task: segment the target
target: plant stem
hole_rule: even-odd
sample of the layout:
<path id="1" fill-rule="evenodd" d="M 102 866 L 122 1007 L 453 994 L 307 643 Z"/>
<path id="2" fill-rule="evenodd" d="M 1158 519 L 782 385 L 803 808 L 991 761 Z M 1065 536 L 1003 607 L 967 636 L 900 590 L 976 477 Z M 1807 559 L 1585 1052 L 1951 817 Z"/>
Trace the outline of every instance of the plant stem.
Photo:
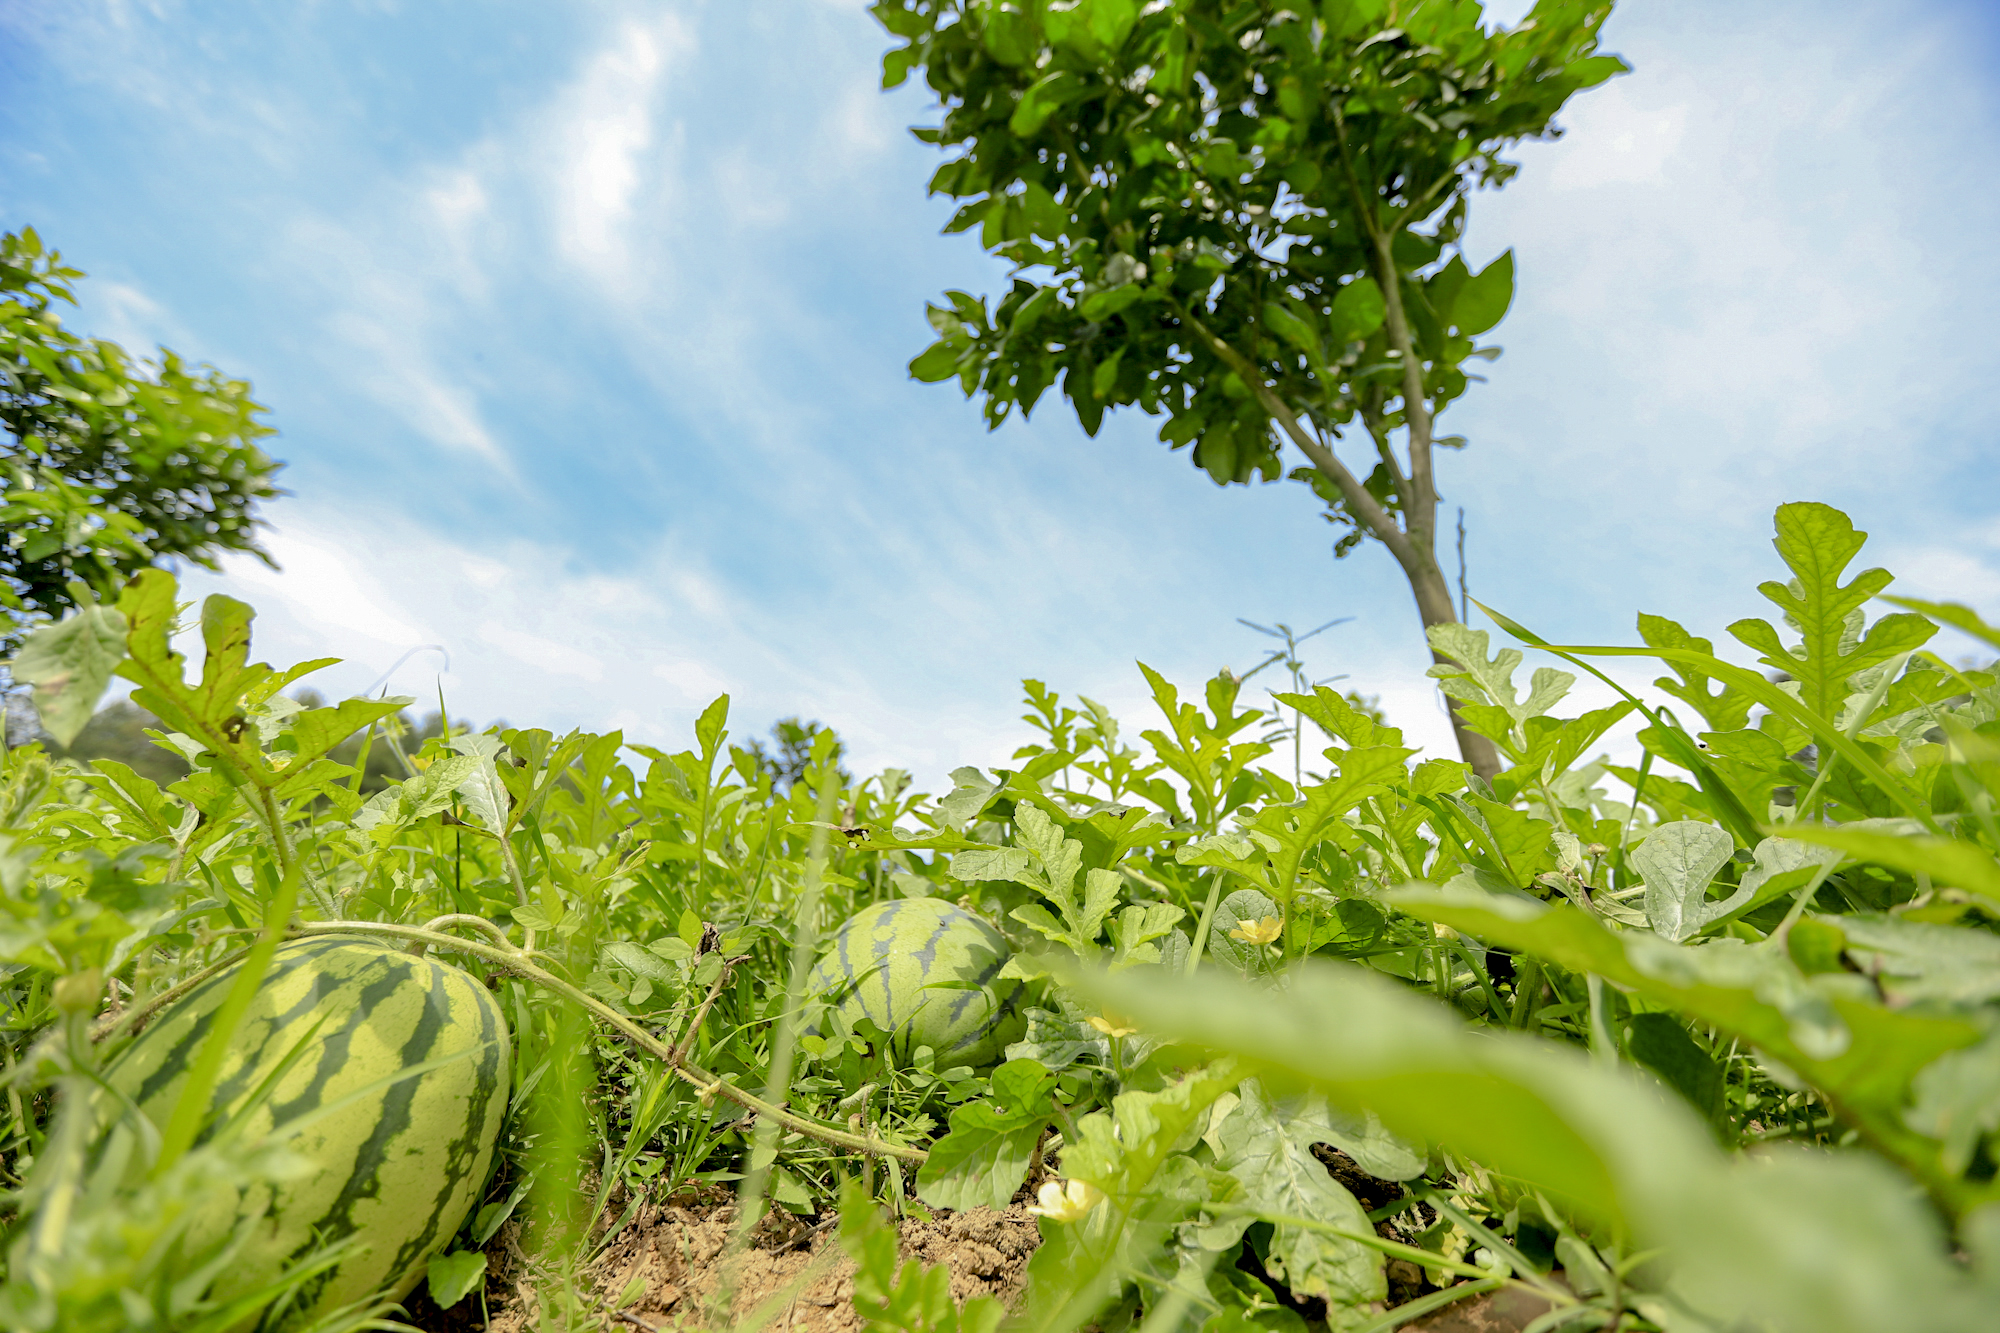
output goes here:
<path id="1" fill-rule="evenodd" d="M 266 906 L 264 927 L 240 968 L 162 1132 L 160 1151 L 153 1170 L 155 1180 L 171 1168 L 192 1146 L 209 1110 L 209 1103 L 235 1033 L 255 999 L 273 955 L 285 937 L 298 895 L 298 874 L 295 863 L 283 875 L 277 892 Z M 274 824 L 280 847 L 283 831 Z"/>
<path id="2" fill-rule="evenodd" d="M 1183 975 L 1190 978 L 1194 976 L 1205 950 L 1213 919 L 1218 903 L 1225 872 L 1216 869 L 1213 873 L 1210 891 L 1199 921 L 1187 964 Z"/>
<path id="3" fill-rule="evenodd" d="M 470 954 L 569 998 L 653 1055 L 670 1063 L 675 1073 L 708 1096 L 720 1096 L 788 1128 L 841 1148 L 919 1163 L 927 1158 L 925 1150 L 852 1133 L 822 1124 L 779 1107 L 684 1059 L 673 1061 L 674 1051 L 633 1021 L 577 987 L 534 965 L 524 952 L 389 923 L 342 921 L 305 923 L 292 927 L 294 936 L 355 933 L 380 934 L 407 940 L 422 940 L 439 949 Z"/>

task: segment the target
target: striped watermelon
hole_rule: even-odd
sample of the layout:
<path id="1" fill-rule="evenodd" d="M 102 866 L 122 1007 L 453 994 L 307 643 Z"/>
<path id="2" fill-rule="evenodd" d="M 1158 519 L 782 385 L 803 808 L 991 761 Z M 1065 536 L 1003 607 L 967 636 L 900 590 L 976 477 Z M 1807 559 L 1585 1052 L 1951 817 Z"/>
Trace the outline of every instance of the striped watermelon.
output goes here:
<path id="1" fill-rule="evenodd" d="M 280 946 L 223 1066 L 212 1105 L 230 1112 L 239 1106 L 310 1032 L 309 1045 L 246 1125 L 252 1139 L 415 1065 L 467 1051 L 466 1057 L 378 1089 L 311 1122 L 287 1141 L 289 1148 L 318 1168 L 277 1188 L 270 1210 L 215 1293 L 223 1298 L 260 1286 L 319 1243 L 358 1234 L 367 1248 L 312 1281 L 299 1300 L 300 1311 L 335 1308 L 385 1288 L 389 1299 L 402 1299 L 425 1272 L 429 1258 L 448 1243 L 484 1186 L 510 1087 L 508 1032 L 497 1001 L 478 980 L 456 968 L 357 936 L 320 936 Z M 209 980 L 161 1013 L 106 1071 L 111 1084 L 134 1099 L 155 1125 L 164 1126 L 235 976 L 234 968 Z M 233 1197 L 196 1222 L 189 1238 L 196 1247 L 222 1235 L 238 1215 Z"/>
<path id="2" fill-rule="evenodd" d="M 845 1027 L 864 1015 L 892 1035 L 894 1054 L 901 1060 L 918 1046 L 931 1046 L 939 1068 L 997 1061 L 1005 1045 L 1021 1038 L 1025 1021 L 1018 1011 L 1021 982 L 997 979 L 1010 954 L 1004 937 L 981 917 L 942 900 L 928 897 L 887 901 L 862 910 L 844 924 L 809 976 L 809 993 L 833 1000 L 836 1021 Z"/>

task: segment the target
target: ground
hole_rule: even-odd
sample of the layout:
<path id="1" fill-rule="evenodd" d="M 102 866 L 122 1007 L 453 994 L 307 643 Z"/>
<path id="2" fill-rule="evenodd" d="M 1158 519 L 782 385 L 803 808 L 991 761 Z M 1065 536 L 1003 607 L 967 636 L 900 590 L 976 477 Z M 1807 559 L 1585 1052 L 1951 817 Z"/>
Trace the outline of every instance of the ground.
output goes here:
<path id="1" fill-rule="evenodd" d="M 578 1308 L 610 1313 L 635 1282 L 643 1292 L 613 1316 L 625 1328 L 661 1330 L 702 1326 L 702 1316 L 716 1300 L 726 1246 L 737 1213 L 733 1204 L 691 1202 L 646 1208 L 586 1267 L 574 1296 Z M 849 1333 L 862 1327 L 851 1304 L 853 1265 L 839 1249 L 832 1214 L 818 1222 L 777 1215 L 763 1223 L 737 1274 L 733 1309 L 744 1315 L 769 1302 L 780 1304 L 764 1327 L 771 1333 Z M 1001 1212 L 987 1208 L 903 1220 L 899 1228 L 903 1257 L 949 1266 L 955 1300 L 990 1294 L 1010 1301 L 1022 1283 L 1025 1266 L 1039 1239 L 1035 1224 L 1020 1202 Z M 421 1295 L 410 1303 L 410 1323 L 431 1333 L 527 1333 L 532 1311 L 562 1298 L 551 1275 L 535 1273 L 519 1251 L 516 1224 L 509 1223 L 490 1250 L 485 1316 L 475 1298 L 442 1312 Z"/>
<path id="2" fill-rule="evenodd" d="M 536 1270 L 523 1253 L 518 1222 L 507 1223 L 488 1248 L 489 1268 L 484 1307 L 477 1296 L 441 1312 L 421 1290 L 410 1300 L 407 1322 L 426 1333 L 533 1333 L 537 1311 L 555 1312 L 566 1299 L 578 1316 L 599 1315 L 612 1328 L 664 1333 L 762 1321 L 766 1333 L 858 1333 L 862 1325 L 852 1306 L 852 1263 L 839 1248 L 834 1214 L 808 1219 L 775 1212 L 761 1224 L 737 1271 L 732 1322 L 714 1317 L 729 1236 L 737 1215 L 733 1201 L 719 1190 L 708 1197 L 683 1197 L 642 1207 L 627 1226 L 603 1245 L 566 1295 L 560 1276 Z M 904 1218 L 899 1225 L 902 1257 L 948 1267 L 955 1301 L 988 1294 L 1010 1303 L 1023 1284 L 1026 1266 L 1040 1238 L 1028 1211 L 1026 1186 L 1006 1210 L 942 1211 Z M 1508 1291 L 1464 1301 L 1402 1326 L 1413 1333 L 1517 1333 L 1550 1307 Z M 1324 1148 L 1315 1154 L 1368 1207 L 1400 1195 L 1400 1186 L 1364 1175 L 1345 1155 Z M 1419 1267 L 1399 1259 L 1389 1265 L 1392 1300 L 1399 1303 L 1431 1289 Z M 1300 1309 L 1309 1319 L 1324 1314 L 1322 1309 Z"/>

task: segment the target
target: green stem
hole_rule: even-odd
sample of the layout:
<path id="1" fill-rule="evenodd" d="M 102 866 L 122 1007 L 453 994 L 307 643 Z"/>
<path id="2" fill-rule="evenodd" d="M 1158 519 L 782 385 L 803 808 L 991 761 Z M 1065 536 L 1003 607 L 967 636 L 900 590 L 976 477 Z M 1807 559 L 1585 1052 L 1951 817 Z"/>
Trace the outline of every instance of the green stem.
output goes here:
<path id="1" fill-rule="evenodd" d="M 1219 900 L 1221 886 L 1226 873 L 1217 869 L 1214 873 L 1208 897 L 1198 924 L 1191 951 L 1183 975 L 1190 978 L 1194 976 L 1205 950 L 1213 919 Z"/>
<path id="2" fill-rule="evenodd" d="M 1785 917 L 1778 926 L 1758 947 L 1766 949 L 1774 949 L 1783 947 L 1790 931 L 1801 917 L 1833 868 L 1833 863 L 1822 863 L 1812 878 L 1799 891 Z"/>
<path id="3" fill-rule="evenodd" d="M 1391 1309 L 1357 1329 L 1354 1333 L 1386 1333 L 1400 1325 L 1462 1300 L 1498 1289 L 1503 1285 L 1502 1280 L 1490 1278 L 1462 1283 L 1426 1295 Z"/>
<path id="4" fill-rule="evenodd" d="M 842 1148 L 920 1163 L 928 1156 L 924 1150 L 847 1132 L 795 1114 L 750 1093 L 683 1058 L 674 1062 L 673 1051 L 641 1026 L 575 986 L 532 964 L 525 952 L 426 931 L 421 928 L 376 922 L 343 921 L 304 923 L 293 927 L 291 934 L 299 936 L 364 933 L 430 943 L 431 947 L 474 955 L 564 996 L 616 1029 L 646 1052 L 672 1064 L 675 1073 L 708 1096 L 720 1096 L 790 1129 Z"/>
<path id="5" fill-rule="evenodd" d="M 288 865 L 275 895 L 266 906 L 264 926 L 234 980 L 163 1132 L 159 1155 L 153 1171 L 157 1180 L 191 1148 L 210 1108 L 209 1104 L 234 1035 L 254 1000 L 276 949 L 285 937 L 298 895 L 298 874 L 288 855 L 281 862 Z M 278 844 L 282 848 L 282 831 L 274 823 Z"/>
<path id="6" fill-rule="evenodd" d="M 1525 1030 L 1534 1015 L 1544 978 L 1544 970 L 1539 959 L 1529 958 L 1517 969 L 1514 1004 L 1509 1019 L 1509 1026 L 1517 1030 Z"/>
<path id="7" fill-rule="evenodd" d="M 91 1029 L 92 1041 L 100 1042 L 113 1035 L 140 1025 L 160 1009 L 176 1000 L 206 980 L 245 958 L 249 951 L 245 949 L 232 952 L 140 1004 L 126 1008 L 123 1012 L 103 1018 Z"/>

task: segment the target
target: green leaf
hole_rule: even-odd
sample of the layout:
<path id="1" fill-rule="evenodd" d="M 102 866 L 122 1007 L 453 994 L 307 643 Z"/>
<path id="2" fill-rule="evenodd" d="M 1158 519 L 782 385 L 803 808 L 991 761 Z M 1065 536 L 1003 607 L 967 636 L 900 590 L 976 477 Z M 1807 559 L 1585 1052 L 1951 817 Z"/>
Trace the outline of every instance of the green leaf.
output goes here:
<path id="1" fill-rule="evenodd" d="M 1816 1087 L 1841 1116 L 1866 1125 L 1876 1144 L 1940 1191 L 1957 1188 L 1939 1176 L 1934 1150 L 1918 1141 L 1901 1123 L 1901 1110 L 1911 1077 L 1946 1051 L 1971 1045 L 1984 1035 L 1979 1026 L 1964 1019 L 1885 1008 L 1870 985 L 1855 986 L 1846 974 L 1804 977 L 1787 955 L 1726 938 L 1679 946 L 1642 932 L 1614 934 L 1574 907 L 1457 891 L 1411 888 L 1387 895 L 1396 908 L 1425 920 L 1440 922 L 1482 941 L 1551 961 L 1578 973 L 1595 973 L 1613 984 L 1755 1045 Z"/>
<path id="2" fill-rule="evenodd" d="M 1740 689 L 1721 682 L 1713 692 L 1708 688 L 1711 678 L 1695 663 L 1669 662 L 1680 679 L 1660 678 L 1653 681 L 1656 687 L 1692 706 L 1714 731 L 1734 731 L 1744 728 L 1754 701 Z M 1707 655 L 1713 655 L 1713 642 L 1692 635 L 1675 621 L 1642 613 L 1637 617 L 1637 628 L 1644 643 L 1655 648 L 1684 649 Z"/>
<path id="3" fill-rule="evenodd" d="M 1231 1052 L 1250 1065 L 1321 1089 L 1334 1101 L 1375 1110 L 1386 1125 L 1411 1139 L 1433 1142 L 1551 1195 L 1558 1204 L 1630 1229 L 1638 1246 L 1660 1246 L 1674 1256 L 1676 1293 L 1698 1309 L 1728 1310 L 1732 1318 L 1824 1333 L 1872 1333 L 1901 1326 L 1969 1333 L 1991 1325 L 1990 1294 L 1951 1260 L 1937 1219 L 1904 1178 L 1877 1159 L 1769 1148 L 1752 1159 L 1727 1159 L 1692 1110 L 1614 1070 L 1595 1068 L 1582 1055 L 1514 1034 L 1470 1031 L 1445 1008 L 1362 969 L 1308 960 L 1285 991 L 1249 987 L 1216 971 L 1170 980 L 1139 970 L 1078 980 L 1103 1002 L 1183 1041 Z"/>
<path id="4" fill-rule="evenodd" d="M 1024 138 L 1033 137 L 1048 120 L 1070 102 L 1085 95 L 1088 89 L 1073 72 L 1059 70 L 1048 74 L 1027 89 L 1009 119 L 1008 128 L 1014 135 Z"/>
<path id="5" fill-rule="evenodd" d="M 1518 700 L 1511 676 L 1523 660 L 1519 649 L 1504 648 L 1487 657 L 1489 634 L 1454 622 L 1431 627 L 1427 633 L 1432 647 L 1457 665 L 1442 664 L 1429 668 L 1426 674 L 1438 678 L 1445 693 L 1472 703 L 1490 703 L 1504 711 L 1519 736 L 1519 729 L 1528 719 L 1542 716 L 1566 695 L 1576 678 L 1568 673 L 1543 666 L 1534 669 L 1527 697 Z"/>
<path id="6" fill-rule="evenodd" d="M 1987 622 L 1969 607 L 1959 603 L 1930 601 L 1894 596 L 1882 595 L 1881 600 L 1927 616 L 1941 624 L 1955 628 L 1983 642 L 1993 648 L 2000 649 L 2000 630 Z"/>
<path id="7" fill-rule="evenodd" d="M 1463 335 L 1473 338 L 1490 330 L 1504 317 L 1513 300 L 1515 272 L 1513 253 L 1509 248 L 1477 274 L 1471 276 L 1459 287 L 1447 316 Z"/>
<path id="8" fill-rule="evenodd" d="M 639 978 L 658 983 L 673 983 L 678 981 L 678 971 L 648 949 L 632 943 L 620 941 L 606 944 L 603 949 L 604 958 L 609 962 L 625 968 Z M 515 916 L 520 919 L 518 911 Z"/>
<path id="9" fill-rule="evenodd" d="M 1654 1012 L 1633 1015 L 1626 1051 L 1633 1061 L 1653 1071 L 1710 1122 L 1719 1126 L 1723 1121 L 1725 1081 L 1720 1067 L 1693 1041 L 1684 1025 L 1670 1014 Z"/>
<path id="10" fill-rule="evenodd" d="M 951 378 L 958 373 L 960 360 L 965 350 L 963 340 L 947 338 L 934 343 L 909 363 L 908 372 L 912 379 L 925 383 L 938 382 Z"/>
<path id="11" fill-rule="evenodd" d="M 703 712 L 697 720 L 695 730 L 703 758 L 711 762 L 719 751 L 725 735 L 730 699 L 726 693 L 717 697 Z"/>
<path id="12" fill-rule="evenodd" d="M 1006 65 L 1023 66 L 1033 62 L 1040 47 L 1039 35 L 1032 14 L 996 3 L 985 8 L 984 23 L 981 35 L 984 47 L 995 59 Z"/>
<path id="13" fill-rule="evenodd" d="M 1844 586 L 1839 577 L 1865 542 L 1866 534 L 1856 531 L 1845 514 L 1821 503 L 1793 503 L 1778 507 L 1775 546 L 1796 577 L 1791 587 L 1768 580 L 1759 591 L 1778 606 L 1802 637 L 1798 649 L 1787 649 L 1770 623 L 1749 618 L 1728 626 L 1734 637 L 1760 652 L 1765 663 L 1796 678 L 1800 702 L 1818 718 L 1835 720 L 1853 689 L 1850 681 L 1855 674 L 1919 647 L 1936 633 L 1937 626 L 1918 614 L 1899 613 L 1884 617 L 1862 634 L 1862 606 L 1889 584 L 1892 576 L 1882 569 L 1865 570 Z"/>
<path id="14" fill-rule="evenodd" d="M 455 788 L 477 825 L 503 837 L 511 825 L 512 798 L 498 771 L 496 760 L 505 747 L 499 737 L 487 734 L 452 736 L 447 743 L 473 763 Z"/>
<path id="15" fill-rule="evenodd" d="M 1941 1143 L 1945 1168 L 1958 1174 L 1968 1170 L 1982 1142 L 1991 1142 L 1996 1130 L 2000 1130 L 2000 1032 L 1974 1047 L 1950 1052 L 1919 1072 L 1912 1084 L 1913 1099 L 1904 1119 L 1911 1129 Z"/>
<path id="16" fill-rule="evenodd" d="M 1292 707 L 1317 724 L 1333 740 L 1346 742 L 1350 747 L 1399 746 L 1402 741 L 1402 731 L 1381 723 L 1356 709 L 1340 694 L 1324 685 L 1316 685 L 1311 695 L 1274 691 L 1273 699 Z"/>
<path id="17" fill-rule="evenodd" d="M 1742 888 L 1728 901 L 1712 903 L 1707 899 L 1707 887 L 1735 852 L 1735 839 L 1718 827 L 1694 821 L 1679 821 L 1659 826 L 1630 857 L 1631 864 L 1640 871 L 1645 883 L 1644 911 L 1654 930 L 1664 938 L 1677 942 L 1688 938 L 1748 900 L 1752 890 Z"/>
<path id="18" fill-rule="evenodd" d="M 1864 862 L 1887 866 L 1911 875 L 1928 875 L 1937 885 L 1957 887 L 1978 893 L 2000 904 L 2000 864 L 1980 846 L 1966 841 L 1913 835 L 1892 835 L 1860 828 L 1794 824 L 1772 829 L 1775 837 L 1834 848 Z"/>
<path id="19" fill-rule="evenodd" d="M 1049 1093 L 1056 1077 L 1033 1059 L 1014 1059 L 1001 1066 L 992 1077 L 992 1100 L 966 1103 L 951 1111 L 949 1133 L 934 1143 L 917 1176 L 917 1196 L 930 1206 L 963 1210 L 979 1206 L 1003 1209 L 1025 1179 L 1036 1147 L 1052 1116 Z"/>
<path id="20" fill-rule="evenodd" d="M 127 619 L 115 607 L 92 604 L 80 608 L 56 624 L 42 626 L 30 634 L 8 667 L 16 681 L 34 686 L 34 707 L 43 727 L 61 745 L 68 748 L 89 721 L 109 681 L 126 656 Z"/>
<path id="21" fill-rule="evenodd" d="M 1174 1150 L 1215 1102 L 1241 1079 L 1241 1073 L 1226 1061 L 1193 1072 L 1158 1091 L 1120 1092 L 1109 1109 L 1083 1116 L 1061 1158 L 1062 1175 L 1094 1185 L 1106 1197 L 1082 1219 L 1066 1222 L 1042 1219 L 1042 1244 L 1028 1266 L 1028 1281 L 1017 1316 L 1020 1327 L 1047 1330 L 1077 1328 L 1094 1314 L 1128 1276 L 1148 1274 L 1162 1280 L 1178 1270 L 1170 1249 L 1176 1229 L 1208 1201 L 1215 1184 L 1191 1158 Z M 1128 969 L 1125 976 L 1158 969 Z"/>
<path id="22" fill-rule="evenodd" d="M 362 729 L 384 718 L 393 716 L 415 702 L 409 696 L 392 696 L 381 699 L 349 699 L 331 707 L 305 710 L 292 716 L 285 729 L 291 739 L 294 764 L 324 755 Z"/>
<path id="23" fill-rule="evenodd" d="M 1381 327 L 1386 315 L 1386 305 L 1379 287 L 1372 278 L 1362 275 L 1341 287 L 1331 303 L 1330 318 L 1334 342 L 1343 343 L 1365 340 Z"/>
<path id="24" fill-rule="evenodd" d="M 1320 354 L 1319 339 L 1314 329 L 1296 314 L 1278 302 L 1266 301 L 1262 313 L 1266 326 L 1300 351 L 1316 357 Z"/>
<path id="25" fill-rule="evenodd" d="M 1247 923 L 1272 918 L 1282 919 L 1283 911 L 1267 894 L 1254 889 L 1242 889 L 1230 893 L 1218 903 L 1208 941 L 1209 951 L 1239 971 L 1261 974 L 1270 958 L 1270 946 L 1250 944 L 1231 936 L 1230 932 Z"/>
<path id="26" fill-rule="evenodd" d="M 1081 318 L 1091 323 L 1104 323 L 1146 295 L 1144 287 L 1134 281 L 1117 286 L 1093 292 L 1079 304 L 1078 313 Z"/>
<path id="27" fill-rule="evenodd" d="M 952 792 L 936 804 L 935 813 L 936 822 L 945 828 L 960 832 L 989 805 L 999 790 L 999 785 L 986 779 L 978 768 L 968 766 L 953 770 L 951 775 L 955 784 Z"/>
<path id="28" fill-rule="evenodd" d="M 1221 1148 L 1217 1164 L 1245 1186 L 1244 1203 L 1259 1211 L 1307 1219 L 1367 1235 L 1373 1228 L 1361 1206 L 1279 1119 L 1257 1079 L 1240 1084 L 1238 1101 L 1214 1132 Z M 1387 1295 L 1380 1253 L 1358 1242 L 1282 1222 L 1276 1226 L 1265 1266 L 1297 1296 L 1318 1295 L 1337 1305 L 1355 1306 Z"/>
<path id="29" fill-rule="evenodd" d="M 2000 998 L 2000 937 L 1986 931 L 1906 920 L 1883 913 L 1820 918 L 1841 931 L 1848 957 L 1878 986 L 1886 1002 L 1899 1008 L 1909 1006 L 1967 1008 Z"/>
<path id="30" fill-rule="evenodd" d="M 483 1284 L 487 1267 L 487 1258 L 483 1251 L 456 1251 L 449 1254 L 437 1254 L 428 1263 L 428 1291 L 439 1309 L 450 1309 Z"/>

